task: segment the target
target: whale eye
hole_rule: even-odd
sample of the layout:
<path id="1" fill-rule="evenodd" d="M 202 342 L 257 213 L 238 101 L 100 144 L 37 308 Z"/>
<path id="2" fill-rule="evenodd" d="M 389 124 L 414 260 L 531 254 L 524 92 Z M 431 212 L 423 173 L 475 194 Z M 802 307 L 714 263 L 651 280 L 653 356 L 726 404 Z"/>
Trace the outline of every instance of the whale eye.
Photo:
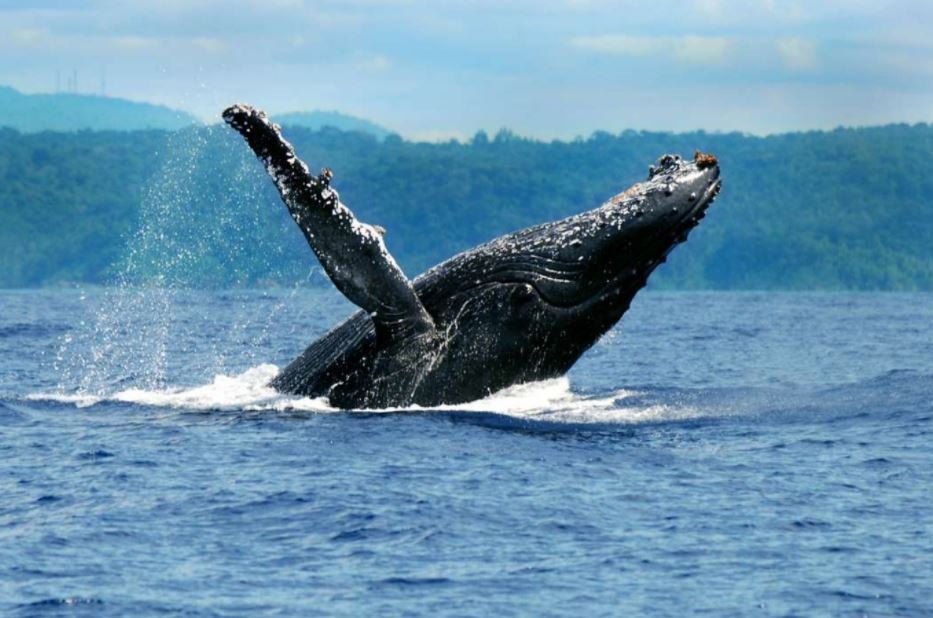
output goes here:
<path id="1" fill-rule="evenodd" d="M 534 287 L 528 283 L 524 283 L 517 287 L 512 298 L 515 305 L 523 305 L 528 303 L 534 299 L 536 295 Z"/>

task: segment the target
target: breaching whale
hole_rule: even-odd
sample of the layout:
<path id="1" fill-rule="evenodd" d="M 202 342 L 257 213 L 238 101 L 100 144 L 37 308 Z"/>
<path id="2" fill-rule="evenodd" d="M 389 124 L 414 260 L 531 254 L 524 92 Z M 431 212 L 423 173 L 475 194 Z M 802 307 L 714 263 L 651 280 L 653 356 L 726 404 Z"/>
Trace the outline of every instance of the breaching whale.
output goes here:
<path id="1" fill-rule="evenodd" d="M 343 408 L 375 408 L 453 404 L 476 400 L 510 385 L 560 376 L 622 316 L 651 273 L 699 221 L 720 190 L 719 167 L 714 156 L 697 153 L 692 161 L 666 154 L 650 167 L 648 178 L 612 198 L 594 210 L 506 235 L 453 257 L 409 281 L 387 250 L 381 228 L 360 222 L 340 199 L 328 168 L 315 177 L 263 112 L 243 104 L 225 109 L 223 119 L 243 136 L 272 178 L 288 210 L 335 286 L 361 309 L 311 345 L 272 380 L 271 386 L 284 393 L 328 398 L 331 405 Z"/>

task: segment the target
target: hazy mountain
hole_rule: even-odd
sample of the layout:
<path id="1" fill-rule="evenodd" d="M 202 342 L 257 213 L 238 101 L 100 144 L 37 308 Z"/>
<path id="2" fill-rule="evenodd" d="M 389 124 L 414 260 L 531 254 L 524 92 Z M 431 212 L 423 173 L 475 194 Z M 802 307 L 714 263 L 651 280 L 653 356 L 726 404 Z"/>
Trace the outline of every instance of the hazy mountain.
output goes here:
<path id="1" fill-rule="evenodd" d="M 173 130 L 194 124 L 198 122 L 193 116 L 184 112 L 157 105 L 95 95 L 66 93 L 50 94 L 23 94 L 10 87 L 0 86 L 0 125 L 16 129 L 23 132 L 58 131 L 74 131 L 83 129 L 112 130 L 164 129 Z"/>
<path id="2" fill-rule="evenodd" d="M 295 112 L 278 114 L 273 117 L 274 121 L 284 126 L 298 126 L 314 130 L 318 130 L 325 127 L 331 127 L 343 131 L 355 131 L 369 134 L 381 140 L 394 133 L 393 132 L 368 120 L 348 115 L 335 111 L 317 111 L 307 112 Z"/>

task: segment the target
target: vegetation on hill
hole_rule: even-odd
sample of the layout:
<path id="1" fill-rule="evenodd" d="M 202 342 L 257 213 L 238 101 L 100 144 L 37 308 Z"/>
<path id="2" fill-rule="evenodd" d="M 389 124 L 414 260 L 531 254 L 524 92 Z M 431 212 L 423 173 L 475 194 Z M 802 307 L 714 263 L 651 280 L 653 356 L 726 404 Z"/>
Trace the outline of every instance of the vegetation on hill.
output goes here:
<path id="1" fill-rule="evenodd" d="M 360 132 L 372 135 L 381 141 L 393 133 L 385 128 L 368 120 L 334 111 L 323 111 L 317 110 L 309 112 L 294 112 L 275 115 L 272 119 L 286 128 L 297 127 L 314 130 L 319 130 L 328 127 L 347 132 Z"/>
<path id="2" fill-rule="evenodd" d="M 663 152 L 713 151 L 722 161 L 724 192 L 701 225 L 651 280 L 654 287 L 704 289 L 933 289 L 933 175 L 923 173 L 923 162 L 933 159 L 933 126 L 893 126 L 755 137 L 738 134 L 597 133 L 585 140 L 546 143 L 519 138 L 504 130 L 492 138 L 481 132 L 469 143 L 409 143 L 393 135 L 382 141 L 361 133 L 291 128 L 285 132 L 311 167 L 330 166 L 335 172 L 334 185 L 362 220 L 386 227 L 389 248 L 411 276 L 453 254 L 508 231 L 595 207 L 613 193 L 646 176 L 648 165 Z M 261 169 L 237 135 L 220 126 L 166 133 L 156 131 L 23 134 L 0 129 L 0 287 L 33 286 L 79 281 L 101 283 L 117 277 L 195 286 L 286 284 L 307 280 L 313 258 Z"/>

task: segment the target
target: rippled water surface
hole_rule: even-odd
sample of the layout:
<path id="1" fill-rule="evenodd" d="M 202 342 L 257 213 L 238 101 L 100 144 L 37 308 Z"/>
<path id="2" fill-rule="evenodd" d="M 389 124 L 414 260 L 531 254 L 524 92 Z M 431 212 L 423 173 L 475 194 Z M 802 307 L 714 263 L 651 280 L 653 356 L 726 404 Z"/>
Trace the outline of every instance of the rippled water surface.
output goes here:
<path id="1" fill-rule="evenodd" d="M 0 292 L 0 615 L 322 615 L 932 615 L 933 600 L 933 294 L 642 294 L 617 329 L 590 351 L 565 379 L 516 387 L 482 401 L 442 410 L 334 411 L 324 401 L 281 396 L 264 387 L 270 376 L 351 309 L 331 291 L 211 293 L 97 290 L 86 292 Z"/>

